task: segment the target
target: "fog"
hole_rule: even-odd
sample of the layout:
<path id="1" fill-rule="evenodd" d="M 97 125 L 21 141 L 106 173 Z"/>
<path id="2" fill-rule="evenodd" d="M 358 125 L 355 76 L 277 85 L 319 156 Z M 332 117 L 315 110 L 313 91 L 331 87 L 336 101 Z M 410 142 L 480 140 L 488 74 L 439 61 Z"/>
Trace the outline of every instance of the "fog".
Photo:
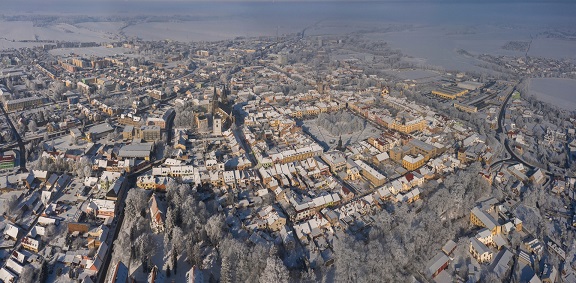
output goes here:
<path id="1" fill-rule="evenodd" d="M 311 19 L 322 20 L 336 19 L 352 23 L 360 20 L 430 24 L 499 24 L 570 27 L 576 23 L 576 19 L 573 15 L 576 11 L 576 6 L 573 1 L 548 1 L 544 2 L 528 1 L 444 1 L 353 1 L 297 2 L 261 1 L 251 2 L 242 1 L 226 2 L 182 1 L 33 1 L 10 1 L 4 1 L 3 8 L 4 16 L 22 13 L 47 14 L 105 15 L 134 14 L 165 15 L 175 14 L 195 16 L 199 18 L 214 17 L 227 17 L 259 19 L 266 23 L 284 20 L 298 21 Z"/>

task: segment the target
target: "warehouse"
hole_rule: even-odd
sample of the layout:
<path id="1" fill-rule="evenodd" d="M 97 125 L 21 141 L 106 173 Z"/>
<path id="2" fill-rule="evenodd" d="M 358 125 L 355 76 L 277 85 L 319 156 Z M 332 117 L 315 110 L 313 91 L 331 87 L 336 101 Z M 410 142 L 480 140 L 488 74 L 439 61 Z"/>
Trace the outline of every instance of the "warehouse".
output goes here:
<path id="1" fill-rule="evenodd" d="M 436 95 L 446 99 L 456 99 L 456 98 L 467 94 L 469 90 L 454 86 L 445 86 L 431 92 L 434 95 Z"/>

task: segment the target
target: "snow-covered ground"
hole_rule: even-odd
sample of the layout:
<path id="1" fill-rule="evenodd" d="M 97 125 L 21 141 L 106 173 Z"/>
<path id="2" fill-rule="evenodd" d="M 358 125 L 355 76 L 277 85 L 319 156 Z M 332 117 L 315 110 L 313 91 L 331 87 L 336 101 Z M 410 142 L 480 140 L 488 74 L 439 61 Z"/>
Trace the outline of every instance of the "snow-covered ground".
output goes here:
<path id="1" fill-rule="evenodd" d="M 340 136 L 333 135 L 327 130 L 321 127 L 316 124 L 316 119 L 304 121 L 303 128 L 312 135 L 319 141 L 324 142 L 323 146 L 333 149 L 337 147 Z M 341 135 L 343 144 L 345 146 L 349 144 L 361 141 L 370 137 L 378 137 L 382 132 L 367 122 L 364 129 L 357 129 L 359 130 L 354 132 L 343 134 Z"/>
<path id="2" fill-rule="evenodd" d="M 229 39 L 242 36 L 247 37 L 270 36 L 277 34 L 294 33 L 304 28 L 306 23 L 297 22 L 290 24 L 285 23 L 271 24 L 263 24 L 261 21 L 248 18 L 242 19 L 210 19 L 199 21 L 175 22 L 150 22 L 131 25 L 125 28 L 124 31 L 127 36 L 136 36 L 146 40 L 163 40 L 167 39 L 179 41 L 213 41 Z"/>
<path id="3" fill-rule="evenodd" d="M 570 111 L 576 110 L 576 80 L 571 79 L 551 78 L 535 78 L 530 80 L 529 87 L 529 92 L 534 95 L 540 100 Z"/>
<path id="4" fill-rule="evenodd" d="M 113 34 L 105 30 L 101 31 L 93 28 L 85 28 L 81 26 L 62 23 L 53 24 L 43 27 L 34 26 L 31 21 L 0 21 L 0 49 L 27 47 L 36 46 L 46 44 L 42 42 L 19 42 L 25 40 L 52 40 L 78 42 L 107 42 L 117 38 L 117 33 Z"/>

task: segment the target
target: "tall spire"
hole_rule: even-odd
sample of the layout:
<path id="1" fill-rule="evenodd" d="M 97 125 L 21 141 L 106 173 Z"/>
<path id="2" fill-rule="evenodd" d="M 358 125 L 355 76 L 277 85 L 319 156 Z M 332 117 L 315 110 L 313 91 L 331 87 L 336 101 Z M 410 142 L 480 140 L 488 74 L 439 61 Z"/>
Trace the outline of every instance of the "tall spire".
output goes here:
<path id="1" fill-rule="evenodd" d="M 216 85 L 214 85 L 214 92 L 212 100 L 212 110 L 211 108 L 212 115 L 215 115 L 218 107 L 218 96 L 216 88 Z"/>
<path id="2" fill-rule="evenodd" d="M 221 94 L 221 101 L 223 104 L 227 104 L 228 100 L 227 102 L 228 96 L 227 98 L 228 94 L 228 89 L 226 84 L 225 83 Z"/>

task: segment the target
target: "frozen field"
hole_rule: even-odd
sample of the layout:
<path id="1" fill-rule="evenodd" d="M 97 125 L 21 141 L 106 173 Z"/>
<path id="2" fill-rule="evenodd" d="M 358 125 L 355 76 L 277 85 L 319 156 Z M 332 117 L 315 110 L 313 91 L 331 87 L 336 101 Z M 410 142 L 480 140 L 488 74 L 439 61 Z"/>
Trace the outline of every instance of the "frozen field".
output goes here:
<path id="1" fill-rule="evenodd" d="M 549 78 L 536 78 L 530 80 L 529 91 L 539 99 L 543 101 L 557 106 L 570 111 L 576 110 L 576 80 L 569 79 Z"/>
<path id="2" fill-rule="evenodd" d="M 43 27 L 33 26 L 32 21 L 0 21 L 0 49 L 27 47 L 42 45 L 42 42 L 20 42 L 26 40 L 52 40 L 61 41 L 84 42 L 107 42 L 118 38 L 118 35 L 104 30 L 91 29 L 69 24 L 63 23 L 54 24 Z M 104 23 L 104 27 L 108 26 Z"/>
<path id="3" fill-rule="evenodd" d="M 473 57 L 459 54 L 458 50 L 463 49 L 474 55 L 482 54 L 522 56 L 522 51 L 506 50 L 502 48 L 509 41 L 527 42 L 534 39 L 528 54 L 532 56 L 555 58 L 576 58 L 576 41 L 545 37 L 544 32 L 555 33 L 560 30 L 569 35 L 574 33 L 576 5 L 569 1 L 565 3 L 529 3 L 521 5 L 504 2 L 491 5 L 450 1 L 435 3 L 405 3 L 401 1 L 371 3 L 357 2 L 328 3 L 316 2 L 256 2 L 252 3 L 238 2 L 222 3 L 200 2 L 192 4 L 185 1 L 169 4 L 159 1 L 146 1 L 135 5 L 127 1 L 109 1 L 79 5 L 63 0 L 32 4 L 24 1 L 10 3 L 3 8 L 11 14 L 19 13 L 26 15 L 33 11 L 39 14 L 71 16 L 84 15 L 89 11 L 94 18 L 79 19 L 77 24 L 51 23 L 43 27 L 34 27 L 30 21 L 0 22 L 0 48 L 20 47 L 38 45 L 42 43 L 17 42 L 20 40 L 52 40 L 109 42 L 128 36 L 135 36 L 145 40 L 210 41 L 246 37 L 292 34 L 304 31 L 304 35 L 359 35 L 369 39 L 388 42 L 391 47 L 399 49 L 409 57 L 404 60 L 423 65 L 440 66 L 448 70 L 454 70 L 486 72 Z M 171 19 L 170 15 L 187 15 Z M 103 14 L 109 16 L 97 18 Z"/>
<path id="4" fill-rule="evenodd" d="M 261 20 L 249 18 L 243 19 L 209 19 L 198 21 L 172 22 L 154 22 L 142 23 L 128 26 L 124 30 L 125 36 L 136 36 L 146 40 L 163 40 L 167 39 L 179 41 L 213 41 L 231 39 L 238 37 L 248 37 L 269 36 L 276 35 L 277 31 L 279 35 L 290 33 L 295 33 L 305 27 L 307 22 L 299 22 L 289 23 L 282 21 L 275 21 L 264 24 Z"/>

